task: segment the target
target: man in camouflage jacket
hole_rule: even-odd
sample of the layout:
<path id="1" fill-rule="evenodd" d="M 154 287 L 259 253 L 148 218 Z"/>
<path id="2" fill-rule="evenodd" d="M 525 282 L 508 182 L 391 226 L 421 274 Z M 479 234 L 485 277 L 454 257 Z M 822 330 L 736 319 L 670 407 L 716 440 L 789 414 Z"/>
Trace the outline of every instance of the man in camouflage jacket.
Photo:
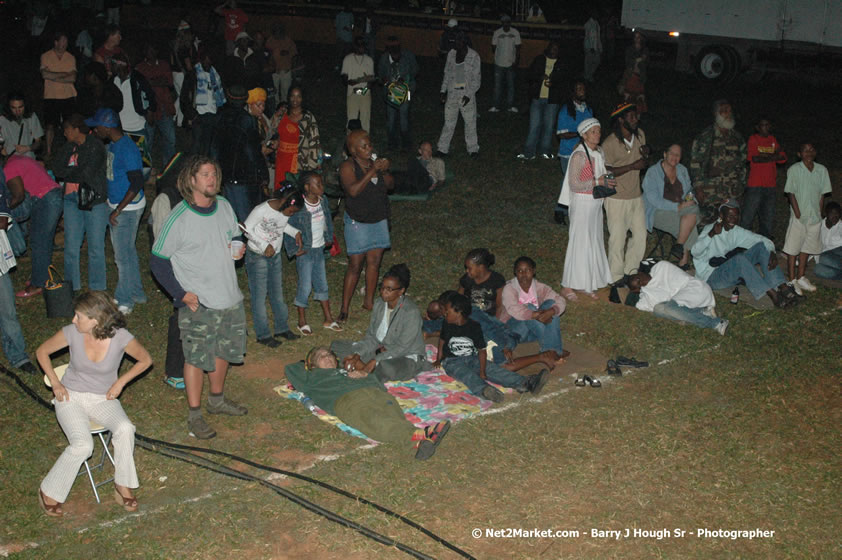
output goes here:
<path id="1" fill-rule="evenodd" d="M 716 220 L 718 207 L 730 198 L 738 199 L 742 197 L 747 177 L 747 145 L 741 134 L 734 130 L 734 120 L 731 103 L 726 100 L 717 100 L 713 106 L 715 123 L 701 132 L 693 142 L 691 153 L 690 174 L 695 194 L 700 206 L 701 224 L 707 224 Z"/>

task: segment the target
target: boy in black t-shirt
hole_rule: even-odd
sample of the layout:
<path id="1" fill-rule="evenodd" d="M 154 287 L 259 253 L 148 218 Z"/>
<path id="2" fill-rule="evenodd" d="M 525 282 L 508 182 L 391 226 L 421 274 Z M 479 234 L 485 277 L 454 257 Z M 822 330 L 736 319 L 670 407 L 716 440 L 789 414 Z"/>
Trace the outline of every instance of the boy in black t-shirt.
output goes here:
<path id="1" fill-rule="evenodd" d="M 480 325 L 469 317 L 471 310 L 471 301 L 465 296 L 454 292 L 444 304 L 444 321 L 439 340 L 436 366 L 442 365 L 448 375 L 464 383 L 471 392 L 493 402 L 502 402 L 503 394 L 486 381 L 492 381 L 505 387 L 515 388 L 519 393 L 528 392 L 538 395 L 548 380 L 548 372 L 546 368 L 537 374 L 525 377 L 504 368 L 487 359 L 486 344 Z"/>

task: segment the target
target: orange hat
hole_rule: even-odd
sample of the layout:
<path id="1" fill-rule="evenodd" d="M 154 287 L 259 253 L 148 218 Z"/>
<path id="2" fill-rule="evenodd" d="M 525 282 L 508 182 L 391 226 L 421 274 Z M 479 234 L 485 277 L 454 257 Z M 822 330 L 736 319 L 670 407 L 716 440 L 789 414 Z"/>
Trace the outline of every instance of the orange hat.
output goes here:
<path id="1" fill-rule="evenodd" d="M 267 93 L 265 89 L 261 88 L 255 88 L 248 91 L 247 104 L 251 104 L 256 103 L 262 101 L 266 101 L 267 97 Z"/>

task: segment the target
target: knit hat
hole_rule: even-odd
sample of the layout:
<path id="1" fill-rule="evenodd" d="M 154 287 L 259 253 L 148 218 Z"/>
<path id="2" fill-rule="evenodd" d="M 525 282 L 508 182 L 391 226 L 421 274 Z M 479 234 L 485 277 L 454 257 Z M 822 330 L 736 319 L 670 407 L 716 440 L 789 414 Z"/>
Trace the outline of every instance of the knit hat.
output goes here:
<path id="1" fill-rule="evenodd" d="M 190 25 L 185 21 L 181 20 L 178 25 L 177 30 L 178 31 L 185 31 L 191 29 Z"/>
<path id="2" fill-rule="evenodd" d="M 266 101 L 267 97 L 267 93 L 265 89 L 261 88 L 255 88 L 248 91 L 248 97 L 246 103 L 251 104 L 256 103 L 262 101 Z"/>
<path id="3" fill-rule="evenodd" d="M 587 131 L 596 126 L 600 126 L 600 122 L 595 118 L 589 118 L 582 121 L 577 127 L 577 131 L 580 136 L 583 136 Z"/>
<path id="4" fill-rule="evenodd" d="M 613 119 L 631 110 L 636 110 L 636 105 L 631 103 L 626 102 L 624 101 L 617 105 L 613 111 L 611 112 L 610 117 Z"/>

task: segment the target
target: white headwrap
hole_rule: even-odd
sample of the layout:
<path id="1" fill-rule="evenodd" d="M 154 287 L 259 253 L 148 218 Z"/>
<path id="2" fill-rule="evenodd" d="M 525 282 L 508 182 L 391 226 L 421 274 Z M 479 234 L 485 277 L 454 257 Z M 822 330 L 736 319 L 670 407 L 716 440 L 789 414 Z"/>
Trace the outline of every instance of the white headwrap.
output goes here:
<path id="1" fill-rule="evenodd" d="M 577 127 L 577 131 L 580 136 L 584 136 L 584 133 L 595 126 L 600 126 L 600 122 L 595 118 L 589 118 L 582 121 Z"/>

